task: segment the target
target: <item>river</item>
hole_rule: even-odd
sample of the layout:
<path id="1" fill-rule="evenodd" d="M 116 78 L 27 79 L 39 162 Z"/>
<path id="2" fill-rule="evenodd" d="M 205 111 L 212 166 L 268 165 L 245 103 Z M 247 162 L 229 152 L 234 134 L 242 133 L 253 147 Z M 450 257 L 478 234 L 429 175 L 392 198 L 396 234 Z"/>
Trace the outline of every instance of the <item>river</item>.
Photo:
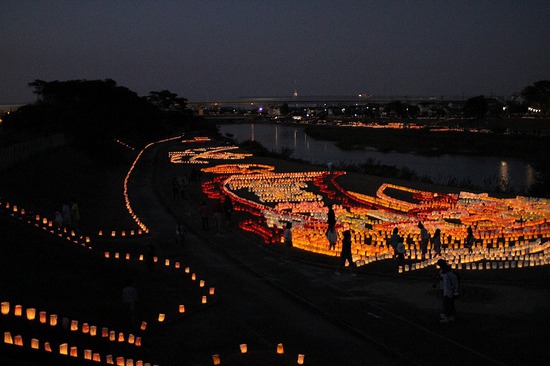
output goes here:
<path id="1" fill-rule="evenodd" d="M 488 189 L 498 185 L 502 191 L 507 187 L 512 188 L 515 192 L 522 193 L 535 182 L 535 171 L 532 166 L 518 159 L 507 158 L 454 155 L 447 154 L 435 157 L 428 157 L 414 154 L 390 152 L 386 153 L 372 149 L 348 151 L 339 149 L 333 142 L 316 140 L 306 135 L 302 127 L 288 126 L 272 124 L 224 124 L 219 126 L 220 133 L 225 136 L 232 136 L 238 143 L 248 140 L 257 141 L 269 150 L 279 152 L 284 148 L 291 149 L 293 157 L 318 164 L 360 164 L 370 161 L 389 166 L 405 167 L 416 172 L 419 177 L 427 176 L 437 183 L 446 184 L 452 177 L 462 181 L 468 181 L 479 187 Z"/>

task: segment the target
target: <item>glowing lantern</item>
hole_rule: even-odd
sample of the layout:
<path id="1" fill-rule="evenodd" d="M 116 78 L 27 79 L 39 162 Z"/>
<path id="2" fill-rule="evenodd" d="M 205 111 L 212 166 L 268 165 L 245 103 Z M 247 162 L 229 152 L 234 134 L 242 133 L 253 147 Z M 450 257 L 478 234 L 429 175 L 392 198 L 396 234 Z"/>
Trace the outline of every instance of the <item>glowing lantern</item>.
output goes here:
<path id="1" fill-rule="evenodd" d="M 44 345 L 44 350 L 47 352 L 52 352 L 52 350 L 49 342 L 45 342 Z"/>
<path id="2" fill-rule="evenodd" d="M 207 297 L 206 296 L 202 296 L 202 304 L 206 304 L 207 302 Z"/>
<path id="3" fill-rule="evenodd" d="M 124 358 L 122 357 L 117 357 L 116 360 L 116 365 L 119 366 L 124 366 Z"/>
<path id="4" fill-rule="evenodd" d="M 210 287 L 209 292 L 210 295 L 214 295 L 215 291 L 215 287 Z"/>
<path id="5" fill-rule="evenodd" d="M 34 349 L 39 349 L 39 340 L 35 338 L 32 338 L 31 341 L 31 348 Z"/>
<path id="6" fill-rule="evenodd" d="M 14 315 L 17 316 L 22 316 L 22 306 L 20 305 L 16 305 L 14 311 Z"/>
<path id="7" fill-rule="evenodd" d="M 213 365 L 220 365 L 221 361 L 220 360 L 220 356 L 218 354 L 214 354 L 213 356 L 212 354 Z"/>
<path id="8" fill-rule="evenodd" d="M 303 354 L 298 354 L 297 364 L 304 364 L 304 359 L 305 355 Z"/>
<path id="9" fill-rule="evenodd" d="M 89 333 L 89 327 L 88 323 L 83 323 L 82 328 L 82 333 L 86 334 Z"/>
<path id="10" fill-rule="evenodd" d="M 45 311 L 40 311 L 39 315 L 39 319 L 40 323 L 45 324 L 47 321 L 47 316 Z"/>
<path id="11" fill-rule="evenodd" d="M 128 339 L 128 343 L 130 344 L 134 344 L 135 340 L 135 336 L 133 334 L 129 334 Z"/>
<path id="12" fill-rule="evenodd" d="M 135 344 L 135 346 L 140 347 L 141 345 L 141 337 L 136 337 Z"/>
<path id="13" fill-rule="evenodd" d="M 115 341 L 116 337 L 116 335 L 115 331 L 110 331 L 109 336 L 109 340 L 111 341 Z"/>
<path id="14" fill-rule="evenodd" d="M 77 331 L 78 329 L 78 320 L 73 320 L 71 321 L 70 330 L 73 331 Z"/>
<path id="15" fill-rule="evenodd" d="M 115 258 L 118 259 L 119 259 L 120 255 L 119 252 L 115 252 Z"/>
<path id="16" fill-rule="evenodd" d="M 13 340 L 10 332 L 4 332 L 4 343 L 9 344 L 13 344 Z"/>
<path id="17" fill-rule="evenodd" d="M 283 354 L 284 352 L 284 348 L 282 343 L 279 343 L 277 346 L 277 354 Z"/>
<path id="18" fill-rule="evenodd" d="M 78 355 L 77 348 L 76 346 L 72 346 L 70 349 L 70 356 L 73 357 L 77 357 Z"/>
<path id="19" fill-rule="evenodd" d="M 143 331 L 145 330 L 147 326 L 147 322 L 143 321 L 142 321 L 140 329 Z"/>
<path id="20" fill-rule="evenodd" d="M 178 269 L 180 268 L 180 263 L 178 262 L 175 263 L 175 268 Z"/>
<path id="21" fill-rule="evenodd" d="M 93 358 L 91 359 L 95 362 L 101 362 L 100 354 L 98 353 L 93 353 Z"/>
<path id="22" fill-rule="evenodd" d="M 112 231 L 111 233 L 111 237 L 115 237 L 116 235 L 116 231 Z"/>
<path id="23" fill-rule="evenodd" d="M 191 278 L 194 282 L 196 279 L 196 275 L 194 272 L 191 276 Z"/>
<path id="24" fill-rule="evenodd" d="M 109 252 L 105 252 L 105 258 L 109 258 L 110 257 L 110 253 Z"/>
<path id="25" fill-rule="evenodd" d="M 119 332 L 118 338 L 118 342 L 124 342 L 125 338 L 123 333 L 121 332 Z"/>
<path id="26" fill-rule="evenodd" d="M 103 338 L 107 338 L 109 335 L 109 331 L 107 327 L 103 327 L 102 330 L 102 336 Z"/>
<path id="27" fill-rule="evenodd" d="M 101 229 L 98 233 L 98 236 L 102 236 L 103 234 Z"/>
<path id="28" fill-rule="evenodd" d="M 51 314 L 50 317 L 50 326 L 56 326 L 57 324 L 57 318 L 58 318 L 56 314 Z"/>
<path id="29" fill-rule="evenodd" d="M 190 273 L 190 267 L 186 267 L 185 269 L 185 273 Z"/>
<path id="30" fill-rule="evenodd" d="M 141 261 L 143 261 L 144 257 L 143 254 L 140 254 L 139 259 Z"/>
<path id="31" fill-rule="evenodd" d="M 28 308 L 27 310 L 26 308 L 26 315 L 28 320 L 34 320 L 35 318 L 36 313 L 36 309 L 32 308 Z"/>
<path id="32" fill-rule="evenodd" d="M 169 266 L 170 265 L 170 261 L 171 260 L 167 259 L 165 261 L 165 266 Z"/>
<path id="33" fill-rule="evenodd" d="M 62 355 L 68 355 L 68 344 L 66 343 L 62 343 L 64 344 L 60 344 L 59 349 L 59 353 Z"/>
<path id="34" fill-rule="evenodd" d="M 84 352 L 84 359 L 91 360 L 92 360 L 92 351 L 88 349 L 85 349 Z"/>
<path id="35" fill-rule="evenodd" d="M 161 313 L 159 313 L 158 318 L 158 322 L 163 322 L 165 319 L 165 314 Z"/>
<path id="36" fill-rule="evenodd" d="M 133 360 L 131 359 L 127 359 L 126 362 L 126 366 L 134 366 Z"/>
<path id="37" fill-rule="evenodd" d="M 179 313 L 184 313 L 185 311 L 185 306 L 183 305 L 179 305 Z"/>
<path id="38" fill-rule="evenodd" d="M 2 302 L 1 305 L 1 312 L 4 316 L 5 315 L 9 314 L 10 308 L 10 303 L 8 302 Z"/>
<path id="39" fill-rule="evenodd" d="M 242 354 L 247 353 L 247 344 L 240 344 L 240 350 Z"/>
<path id="40" fill-rule="evenodd" d="M 130 253 L 126 253 L 126 258 L 125 256 L 126 260 L 130 260 Z"/>
<path id="41" fill-rule="evenodd" d="M 159 262 L 158 261 L 158 257 L 157 256 L 153 256 L 155 257 L 153 258 L 155 263 Z"/>
<path id="42" fill-rule="evenodd" d="M 18 346 L 23 346 L 23 342 L 22 337 L 21 335 L 16 335 L 14 339 L 14 344 Z"/>
<path id="43" fill-rule="evenodd" d="M 200 280 L 199 286 L 202 287 L 206 286 L 205 285 L 205 281 L 204 280 Z"/>
<path id="44" fill-rule="evenodd" d="M 97 332 L 97 327 L 95 325 L 91 325 L 93 326 L 90 326 L 89 332 L 91 336 L 96 336 Z"/>
<path id="45" fill-rule="evenodd" d="M 106 358 L 106 363 L 109 364 L 113 364 L 113 362 L 112 355 L 107 355 Z"/>

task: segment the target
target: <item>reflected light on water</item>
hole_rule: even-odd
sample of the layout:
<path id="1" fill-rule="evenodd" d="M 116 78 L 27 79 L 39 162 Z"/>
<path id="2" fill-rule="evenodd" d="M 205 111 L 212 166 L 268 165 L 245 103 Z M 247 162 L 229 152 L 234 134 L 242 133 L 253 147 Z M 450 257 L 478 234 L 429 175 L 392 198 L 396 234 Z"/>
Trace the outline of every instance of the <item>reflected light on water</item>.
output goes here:
<path id="1" fill-rule="evenodd" d="M 500 165 L 499 180 L 499 189 L 502 191 L 507 191 L 509 186 L 510 180 L 510 176 L 508 168 L 508 165 L 506 161 L 501 161 Z"/>

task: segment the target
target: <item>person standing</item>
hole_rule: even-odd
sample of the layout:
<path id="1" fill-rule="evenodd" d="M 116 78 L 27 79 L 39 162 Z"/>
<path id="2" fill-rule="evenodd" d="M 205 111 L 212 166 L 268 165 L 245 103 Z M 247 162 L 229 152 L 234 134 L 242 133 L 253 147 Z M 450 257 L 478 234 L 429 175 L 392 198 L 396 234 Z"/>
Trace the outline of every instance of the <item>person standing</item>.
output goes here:
<path id="1" fill-rule="evenodd" d="M 63 226 L 69 233 L 72 228 L 71 211 L 71 210 L 69 206 L 66 202 L 66 201 L 62 203 L 62 211 L 61 213 L 63 221 Z"/>
<path id="2" fill-rule="evenodd" d="M 440 278 L 442 283 L 443 295 L 443 312 L 440 316 L 440 322 L 446 323 L 450 321 L 454 321 L 456 318 L 455 299 L 455 293 L 458 288 L 458 279 L 456 275 L 446 261 L 442 259 L 439 259 L 436 264 L 440 269 Z"/>
<path id="3" fill-rule="evenodd" d="M 433 237 L 431 239 L 432 247 L 435 254 L 435 256 L 441 256 L 441 232 L 439 228 L 437 228 L 434 233 Z"/>
<path id="4" fill-rule="evenodd" d="M 419 230 L 420 228 L 420 239 L 421 259 L 425 259 L 427 252 L 428 244 L 430 237 L 430 236 L 428 232 L 422 223 L 423 222 L 419 222 L 418 225 Z"/>
<path id="5" fill-rule="evenodd" d="M 473 234 L 473 231 L 471 226 L 470 225 L 467 229 L 467 236 L 465 240 L 465 247 L 468 248 L 468 249 L 470 253 L 473 252 L 473 247 L 476 239 L 475 238 Z"/>
<path id="6" fill-rule="evenodd" d="M 202 228 L 205 231 L 209 230 L 209 226 L 210 208 L 207 204 L 206 201 L 202 201 L 202 202 L 199 208 L 199 213 L 201 218 L 201 222 Z"/>
<path id="7" fill-rule="evenodd" d="M 399 236 L 397 227 L 395 227 L 390 238 L 390 245 L 392 248 L 394 252 L 394 257 L 398 256 L 397 255 L 397 246 L 401 241 L 402 243 L 402 238 Z"/>
<path id="8" fill-rule="evenodd" d="M 80 217 L 79 208 L 75 198 L 71 198 L 71 216 L 72 226 L 75 231 L 79 230 L 80 221 Z"/>
<path id="9" fill-rule="evenodd" d="M 131 283 L 124 287 L 122 293 L 122 298 L 129 311 L 131 322 L 134 322 L 136 319 L 136 303 L 138 300 L 138 296 L 137 291 L 134 285 L 134 284 Z"/>
<path id="10" fill-rule="evenodd" d="M 356 276 L 354 270 L 356 266 L 354 261 L 353 261 L 351 249 L 352 244 L 351 239 L 351 234 L 350 230 L 346 230 L 343 232 L 342 247 L 339 264 L 335 272 L 336 275 L 340 275 L 340 269 L 345 266 L 346 262 L 347 261 L 351 271 L 352 271 L 352 276 Z"/>
<path id="11" fill-rule="evenodd" d="M 289 254 L 293 246 L 292 236 L 291 227 L 292 229 L 292 224 L 291 222 L 287 222 L 285 228 L 283 237 L 284 243 L 284 245 L 286 249 L 285 255 L 285 259 L 288 259 Z"/>
<path id="12" fill-rule="evenodd" d="M 332 204 L 328 206 L 327 221 L 328 227 L 329 229 L 334 227 L 336 223 L 336 219 Z"/>
<path id="13" fill-rule="evenodd" d="M 179 221 L 176 227 L 176 236 L 175 238 L 176 244 L 183 245 L 185 238 L 185 231 L 182 223 L 180 222 Z"/>
<path id="14" fill-rule="evenodd" d="M 329 250 L 334 250 L 335 248 L 338 236 L 335 227 L 329 227 L 326 232 L 325 235 L 329 243 Z"/>

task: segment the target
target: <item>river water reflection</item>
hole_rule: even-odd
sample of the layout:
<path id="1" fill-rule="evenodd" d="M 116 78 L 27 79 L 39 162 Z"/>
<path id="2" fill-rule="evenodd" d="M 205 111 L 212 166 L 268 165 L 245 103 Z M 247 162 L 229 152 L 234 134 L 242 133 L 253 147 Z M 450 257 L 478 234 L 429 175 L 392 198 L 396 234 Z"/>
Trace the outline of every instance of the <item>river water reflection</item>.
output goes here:
<path id="1" fill-rule="evenodd" d="M 305 134 L 303 128 L 299 127 L 270 124 L 229 124 L 219 126 L 221 134 L 231 136 L 239 143 L 248 140 L 257 141 L 269 150 L 279 152 L 284 148 L 292 149 L 294 158 L 302 159 L 313 163 L 324 164 L 332 163 L 361 164 L 370 160 L 385 165 L 401 167 L 406 167 L 414 171 L 420 176 L 430 177 L 434 182 L 444 184 L 448 182 L 450 178 L 455 178 L 461 181 L 469 181 L 477 186 L 488 189 L 497 185 L 503 190 L 507 187 L 513 188 L 515 192 L 522 193 L 534 183 L 535 172 L 532 166 L 520 160 L 516 159 L 493 157 L 476 157 L 457 155 L 445 155 L 434 157 L 429 157 L 412 154 L 391 152 L 383 153 L 373 149 L 357 151 L 348 151 L 342 150 L 335 146 L 333 142 L 315 140 Z"/>

